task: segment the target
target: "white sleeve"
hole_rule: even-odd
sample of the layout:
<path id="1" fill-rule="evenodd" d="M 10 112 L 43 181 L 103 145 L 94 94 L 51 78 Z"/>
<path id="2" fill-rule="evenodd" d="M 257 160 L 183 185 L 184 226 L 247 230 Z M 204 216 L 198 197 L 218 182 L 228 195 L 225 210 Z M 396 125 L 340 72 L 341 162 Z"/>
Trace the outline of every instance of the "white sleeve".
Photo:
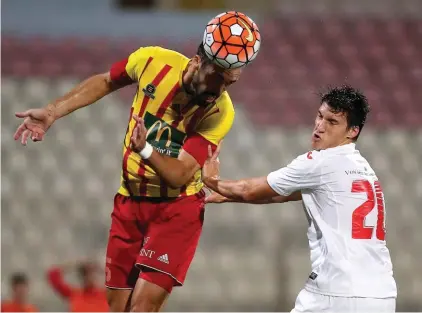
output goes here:
<path id="1" fill-rule="evenodd" d="M 321 177 L 321 162 L 319 158 L 313 158 L 309 159 L 306 154 L 298 157 L 292 161 L 289 165 L 267 175 L 267 181 L 271 188 L 280 195 L 287 196 L 293 193 L 293 192 L 305 189 L 313 189 L 320 185 Z"/>

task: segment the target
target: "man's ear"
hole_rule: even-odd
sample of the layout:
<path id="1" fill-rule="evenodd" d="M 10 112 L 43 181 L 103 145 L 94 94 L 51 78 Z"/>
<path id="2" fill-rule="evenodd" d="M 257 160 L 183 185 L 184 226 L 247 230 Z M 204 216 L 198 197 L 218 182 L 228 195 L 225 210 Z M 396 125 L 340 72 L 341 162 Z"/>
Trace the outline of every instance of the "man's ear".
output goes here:
<path id="1" fill-rule="evenodd" d="M 354 126 L 349 129 L 347 138 L 350 139 L 355 139 L 356 137 L 359 133 L 360 128 L 358 126 Z"/>

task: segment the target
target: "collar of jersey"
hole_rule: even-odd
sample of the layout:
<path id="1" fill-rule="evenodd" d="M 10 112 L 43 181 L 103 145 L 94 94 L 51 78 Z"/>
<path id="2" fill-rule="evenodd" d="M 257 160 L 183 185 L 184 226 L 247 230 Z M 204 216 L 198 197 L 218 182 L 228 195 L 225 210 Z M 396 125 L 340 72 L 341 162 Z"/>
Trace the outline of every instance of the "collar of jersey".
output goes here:
<path id="1" fill-rule="evenodd" d="M 328 148 L 324 150 L 322 150 L 326 153 L 332 154 L 336 154 L 348 152 L 352 152 L 356 150 L 356 144 L 354 143 L 348 143 L 350 144 L 341 145 L 336 147 Z"/>

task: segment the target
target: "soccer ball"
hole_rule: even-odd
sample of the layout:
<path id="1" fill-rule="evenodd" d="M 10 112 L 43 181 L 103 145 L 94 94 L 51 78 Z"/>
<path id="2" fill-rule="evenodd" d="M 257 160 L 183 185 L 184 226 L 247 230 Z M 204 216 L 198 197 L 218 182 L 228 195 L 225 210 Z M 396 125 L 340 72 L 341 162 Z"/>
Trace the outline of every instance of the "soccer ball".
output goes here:
<path id="1" fill-rule="evenodd" d="M 204 49 L 208 57 L 221 67 L 229 69 L 242 67 L 253 61 L 256 57 L 259 51 L 261 42 L 261 38 L 258 27 L 249 17 L 242 13 L 234 11 L 229 11 L 218 15 L 209 22 L 206 27 L 203 38 L 203 43 Z"/>

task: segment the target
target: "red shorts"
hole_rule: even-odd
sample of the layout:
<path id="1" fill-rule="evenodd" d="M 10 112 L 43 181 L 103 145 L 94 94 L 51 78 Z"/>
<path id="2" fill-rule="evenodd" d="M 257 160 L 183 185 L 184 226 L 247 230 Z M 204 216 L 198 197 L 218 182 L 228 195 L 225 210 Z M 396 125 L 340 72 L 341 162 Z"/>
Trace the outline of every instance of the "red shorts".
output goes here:
<path id="1" fill-rule="evenodd" d="M 132 289 L 135 285 L 139 275 L 139 270 L 149 271 L 153 270 L 165 273 L 174 279 L 174 286 L 182 285 L 196 250 L 202 229 L 204 214 L 204 203 L 205 193 L 202 191 L 196 195 L 178 198 L 173 200 L 162 201 L 146 198 L 136 199 L 117 194 L 114 200 L 114 207 L 107 249 L 106 266 L 106 287 L 120 289 Z"/>

